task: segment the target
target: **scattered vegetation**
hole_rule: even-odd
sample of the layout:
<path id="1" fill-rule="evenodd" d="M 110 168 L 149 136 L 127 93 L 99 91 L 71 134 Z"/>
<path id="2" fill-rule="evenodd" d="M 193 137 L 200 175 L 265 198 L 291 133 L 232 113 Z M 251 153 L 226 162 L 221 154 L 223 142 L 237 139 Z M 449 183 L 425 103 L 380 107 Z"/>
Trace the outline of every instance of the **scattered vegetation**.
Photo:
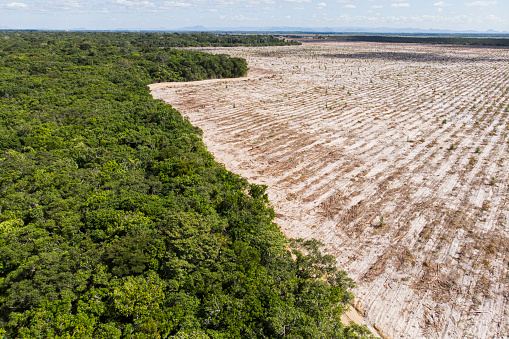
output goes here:
<path id="1" fill-rule="evenodd" d="M 384 228 L 386 225 L 386 223 L 384 215 L 380 215 L 379 217 L 379 221 L 377 225 L 375 226 L 378 228 Z"/>

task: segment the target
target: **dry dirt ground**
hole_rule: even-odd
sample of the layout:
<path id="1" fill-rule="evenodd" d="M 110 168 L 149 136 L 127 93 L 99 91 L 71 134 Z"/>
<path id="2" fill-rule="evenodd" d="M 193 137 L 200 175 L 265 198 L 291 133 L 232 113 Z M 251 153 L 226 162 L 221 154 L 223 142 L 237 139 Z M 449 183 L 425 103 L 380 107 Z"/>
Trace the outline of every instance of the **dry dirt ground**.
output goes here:
<path id="1" fill-rule="evenodd" d="M 356 305 L 368 323 L 390 338 L 507 338 L 509 331 L 509 209 L 508 188 L 509 166 L 509 50 L 425 45 L 364 43 L 322 43 L 286 47 L 205 49 L 213 53 L 225 53 L 246 58 L 251 68 L 250 78 L 230 81 L 223 80 L 181 85 L 177 87 L 153 86 L 153 95 L 170 103 L 204 131 L 204 140 L 213 154 L 230 169 L 257 183 L 266 184 L 282 231 L 289 237 L 319 238 L 338 259 L 340 267 L 358 282 Z"/>

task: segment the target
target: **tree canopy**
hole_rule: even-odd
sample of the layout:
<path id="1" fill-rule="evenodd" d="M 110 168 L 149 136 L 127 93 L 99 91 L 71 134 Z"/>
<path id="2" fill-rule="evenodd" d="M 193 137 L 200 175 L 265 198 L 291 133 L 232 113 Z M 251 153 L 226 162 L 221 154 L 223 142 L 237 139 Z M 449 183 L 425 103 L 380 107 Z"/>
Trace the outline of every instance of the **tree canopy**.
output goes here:
<path id="1" fill-rule="evenodd" d="M 251 184 L 215 161 L 201 140 L 201 132 L 169 105 L 152 98 L 146 85 L 158 81 L 197 80 L 214 77 L 236 77 L 246 74 L 247 64 L 244 59 L 166 48 L 158 35 L 97 33 L 22 32 L 0 32 L 0 283 L 0 337 L 11 338 L 294 338 L 367 338 L 371 336 L 365 327 L 341 325 L 339 317 L 352 297 L 353 281 L 337 268 L 333 257 L 322 252 L 320 242 L 313 240 L 286 240 L 273 220 L 274 214 L 263 186 Z M 155 38 L 157 48 L 147 48 Z"/>

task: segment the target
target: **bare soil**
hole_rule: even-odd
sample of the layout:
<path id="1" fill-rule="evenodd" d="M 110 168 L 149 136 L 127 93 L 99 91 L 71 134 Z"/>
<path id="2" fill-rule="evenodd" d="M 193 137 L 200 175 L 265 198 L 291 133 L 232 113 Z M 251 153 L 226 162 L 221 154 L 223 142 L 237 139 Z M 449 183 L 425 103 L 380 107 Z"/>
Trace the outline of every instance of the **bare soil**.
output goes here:
<path id="1" fill-rule="evenodd" d="M 220 80 L 174 86 L 153 86 L 153 95 L 170 103 L 204 131 L 204 140 L 215 157 L 229 169 L 257 183 L 266 184 L 282 230 L 288 237 L 319 238 L 338 259 L 339 266 L 358 282 L 356 305 L 369 324 L 390 338 L 508 338 L 509 328 L 508 306 L 509 296 L 509 201 L 508 196 L 509 158 L 509 50 L 428 45 L 365 43 L 319 43 L 300 46 L 256 48 L 214 48 L 201 50 L 246 58 L 252 70 L 249 78 L 232 81 Z"/>

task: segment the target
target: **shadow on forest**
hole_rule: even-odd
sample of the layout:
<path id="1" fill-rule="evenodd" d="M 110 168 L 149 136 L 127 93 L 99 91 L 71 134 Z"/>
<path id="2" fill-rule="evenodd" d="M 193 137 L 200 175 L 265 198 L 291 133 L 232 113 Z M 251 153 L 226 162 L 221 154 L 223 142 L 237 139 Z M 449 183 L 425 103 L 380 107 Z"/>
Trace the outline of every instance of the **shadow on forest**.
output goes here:
<path id="1" fill-rule="evenodd" d="M 366 52 L 364 53 L 338 54 L 325 54 L 324 57 L 332 58 L 355 59 L 361 59 L 372 60 L 377 59 L 382 60 L 416 62 L 441 62 L 445 63 L 486 62 L 505 62 L 509 61 L 509 58 L 481 57 L 468 57 L 452 56 L 434 53 L 416 53 L 394 52 Z"/>

